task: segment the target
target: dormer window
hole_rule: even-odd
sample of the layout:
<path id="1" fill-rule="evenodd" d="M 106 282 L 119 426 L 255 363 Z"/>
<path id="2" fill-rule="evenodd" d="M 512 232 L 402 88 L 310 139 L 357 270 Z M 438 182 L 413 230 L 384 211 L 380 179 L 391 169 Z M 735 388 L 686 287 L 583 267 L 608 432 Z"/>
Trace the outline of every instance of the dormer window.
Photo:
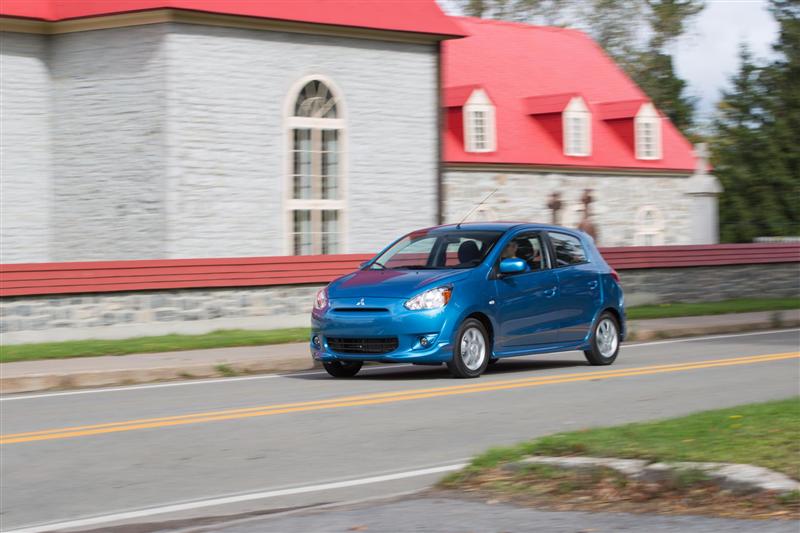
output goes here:
<path id="1" fill-rule="evenodd" d="M 464 144 L 466 152 L 491 152 L 496 151 L 495 108 L 485 91 L 481 89 L 475 89 L 463 107 L 464 133 Z"/>
<path id="2" fill-rule="evenodd" d="M 657 160 L 662 158 L 661 118 L 654 106 L 650 103 L 645 103 L 641 107 L 636 115 L 634 122 L 635 134 L 635 144 L 636 158 L 642 160 Z"/>
<path id="3" fill-rule="evenodd" d="M 591 115 L 582 97 L 573 97 L 563 113 L 563 138 L 564 154 L 568 156 L 581 156 L 583 157 L 591 155 Z"/>

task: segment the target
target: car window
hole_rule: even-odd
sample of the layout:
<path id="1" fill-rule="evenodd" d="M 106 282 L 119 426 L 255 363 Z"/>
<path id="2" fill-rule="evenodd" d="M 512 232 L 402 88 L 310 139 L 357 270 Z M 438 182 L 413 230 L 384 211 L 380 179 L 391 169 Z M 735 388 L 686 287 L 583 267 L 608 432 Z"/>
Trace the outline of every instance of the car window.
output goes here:
<path id="1" fill-rule="evenodd" d="M 513 238 L 505 247 L 501 254 L 501 259 L 506 258 L 517 258 L 522 259 L 526 262 L 529 271 L 541 270 L 547 267 L 546 259 L 543 253 L 544 250 L 541 238 L 538 234 L 524 234 Z"/>
<path id="2" fill-rule="evenodd" d="M 408 242 L 406 246 L 399 250 L 384 263 L 385 268 L 398 268 L 421 267 L 427 266 L 431 252 L 437 241 L 436 237 L 426 237 L 418 240 Z"/>
<path id="3" fill-rule="evenodd" d="M 561 233 L 550 232 L 549 236 L 555 252 L 556 266 L 565 266 L 587 262 L 587 257 L 583 246 L 579 239 L 573 236 Z"/>
<path id="4" fill-rule="evenodd" d="M 445 266 L 449 267 L 453 267 L 457 266 L 461 263 L 459 259 L 458 252 L 462 245 L 463 244 L 468 241 L 472 241 L 479 252 L 481 252 L 484 245 L 483 241 L 470 237 L 465 237 L 450 241 L 447 244 L 445 252 Z"/>
<path id="5" fill-rule="evenodd" d="M 424 230 L 412 233 L 402 238 L 373 261 L 370 268 L 375 269 L 458 269 L 475 267 L 482 262 L 488 252 L 503 233 L 499 231 L 490 231 L 459 229 L 445 231 L 432 231 Z"/>

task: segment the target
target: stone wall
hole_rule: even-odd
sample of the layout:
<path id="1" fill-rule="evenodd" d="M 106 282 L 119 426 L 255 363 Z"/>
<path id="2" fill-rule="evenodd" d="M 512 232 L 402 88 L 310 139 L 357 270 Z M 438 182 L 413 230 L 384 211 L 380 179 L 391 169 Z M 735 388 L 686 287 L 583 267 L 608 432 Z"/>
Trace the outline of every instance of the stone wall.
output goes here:
<path id="1" fill-rule="evenodd" d="M 51 188 L 50 80 L 46 62 L 48 46 L 46 36 L 4 32 L 0 32 L 0 117 L 2 122 L 0 136 L 0 263 L 40 262 L 49 260 Z"/>
<path id="2" fill-rule="evenodd" d="M 665 245 L 692 244 L 692 198 L 686 194 L 690 178 L 686 176 L 625 175 L 562 173 L 457 171 L 447 170 L 445 174 L 445 220 L 449 223 L 458 222 L 483 199 L 497 188 L 497 191 L 480 210 L 470 216 L 469 220 L 512 220 L 551 223 L 551 211 L 547 206 L 552 192 L 560 192 L 563 205 L 560 222 L 564 226 L 577 227 L 582 218 L 581 198 L 585 189 L 592 189 L 594 200 L 591 207 L 594 222 L 599 230 L 598 246 Z M 662 216 L 660 220 L 638 221 L 645 207 L 656 207 Z M 658 229 L 656 240 L 644 242 L 644 233 Z"/>
<path id="3" fill-rule="evenodd" d="M 673 302 L 703 302 L 742 298 L 800 297 L 800 263 L 776 263 L 759 265 L 735 265 L 727 266 L 621 270 L 620 275 L 627 306 L 655 304 Z"/>
<path id="4" fill-rule="evenodd" d="M 293 86 L 305 76 L 323 75 L 340 88 L 345 124 L 345 207 L 340 224 L 343 241 L 338 253 L 377 251 L 402 232 L 436 223 L 438 46 L 182 24 L 154 24 L 44 36 L 3 32 L 2 40 L 2 263 L 200 257 L 265 256 L 286 254 L 289 228 L 285 206 L 289 155 L 285 110 Z"/>
<path id="5" fill-rule="evenodd" d="M 167 258 L 283 255 L 292 252 L 285 248 L 288 226 L 283 208 L 289 159 L 285 109 L 287 101 L 294 102 L 293 86 L 305 76 L 320 75 L 332 81 L 341 92 L 341 109 L 344 113 L 346 213 L 344 245 L 337 253 L 375 252 L 400 234 L 435 223 L 437 152 L 437 46 L 189 25 L 173 25 L 167 38 L 169 62 L 168 138 L 169 164 L 167 180 L 169 236 Z"/>
<path id="6" fill-rule="evenodd" d="M 53 192 L 52 201 L 47 208 L 52 214 L 50 261 L 129 259 L 164 257 L 166 232 L 164 177 L 166 168 L 164 155 L 166 96 L 165 76 L 166 60 L 163 46 L 166 30 L 165 24 L 52 35 L 49 63 L 52 78 Z"/>
<path id="7" fill-rule="evenodd" d="M 6 298 L 0 300 L 0 332 L 3 344 L 57 341 L 95 338 L 114 339 L 174 333 L 199 334 L 221 329 L 273 329 L 310 326 L 310 311 L 318 286 L 303 285 L 257 288 L 199 289 L 93 294 L 38 296 Z"/>
<path id="8" fill-rule="evenodd" d="M 76 295 L 15 297 L 0 299 L 0 330 L 3 344 L 10 344 L 96 338 L 122 338 L 173 333 L 196 334 L 222 329 L 269 329 L 309 326 L 311 305 L 319 285 L 296 285 L 261 288 L 195 289 Z M 735 298 L 778 297 L 800 297 L 800 263 L 624 270 L 620 272 L 628 306 L 659 303 L 710 301 Z"/>

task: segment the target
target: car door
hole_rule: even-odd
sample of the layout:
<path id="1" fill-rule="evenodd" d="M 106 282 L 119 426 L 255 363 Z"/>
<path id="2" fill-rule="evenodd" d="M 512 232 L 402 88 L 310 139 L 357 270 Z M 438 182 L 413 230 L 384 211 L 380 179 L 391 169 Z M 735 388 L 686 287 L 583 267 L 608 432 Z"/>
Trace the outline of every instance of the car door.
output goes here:
<path id="1" fill-rule="evenodd" d="M 511 275 L 495 275 L 496 311 L 499 323 L 498 351 L 521 349 L 525 347 L 556 343 L 559 318 L 554 303 L 557 292 L 557 277 L 549 265 L 549 258 L 544 239 L 540 234 L 528 232 L 514 237 L 507 243 L 506 250 L 511 243 L 518 244 L 514 256 L 525 260 L 529 270 Z M 498 272 L 499 258 L 494 271 Z"/>
<path id="2" fill-rule="evenodd" d="M 591 327 L 593 318 L 601 300 L 600 276 L 596 270 L 596 266 L 589 262 L 585 247 L 578 237 L 566 233 L 548 232 L 550 247 L 556 267 L 554 271 L 557 277 L 558 295 L 553 301 L 560 318 L 558 343 L 568 343 L 580 341 L 587 336 Z"/>

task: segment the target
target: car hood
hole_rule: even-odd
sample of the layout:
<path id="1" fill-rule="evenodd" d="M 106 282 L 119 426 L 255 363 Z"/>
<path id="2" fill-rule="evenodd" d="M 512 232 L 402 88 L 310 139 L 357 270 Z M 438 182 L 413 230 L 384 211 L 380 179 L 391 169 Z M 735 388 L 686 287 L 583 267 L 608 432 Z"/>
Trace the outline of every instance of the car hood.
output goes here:
<path id="1" fill-rule="evenodd" d="M 469 271 L 461 270 L 360 270 L 333 281 L 328 288 L 328 295 L 330 299 L 343 298 L 378 297 L 393 298 L 411 298 L 425 288 L 432 288 L 441 284 L 452 282 L 462 279 L 468 275 Z"/>

